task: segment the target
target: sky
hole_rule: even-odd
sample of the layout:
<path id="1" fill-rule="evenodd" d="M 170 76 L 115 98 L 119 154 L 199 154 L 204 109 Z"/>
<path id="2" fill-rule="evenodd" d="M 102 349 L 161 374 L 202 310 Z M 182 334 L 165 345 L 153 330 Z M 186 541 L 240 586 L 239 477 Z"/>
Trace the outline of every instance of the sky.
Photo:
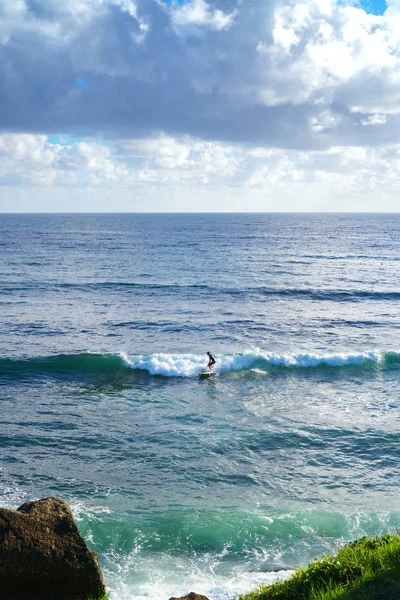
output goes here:
<path id="1" fill-rule="evenodd" d="M 400 0 L 343 1 L 317 0 L 0 0 L 0 212 L 129 212 L 400 211 Z"/>

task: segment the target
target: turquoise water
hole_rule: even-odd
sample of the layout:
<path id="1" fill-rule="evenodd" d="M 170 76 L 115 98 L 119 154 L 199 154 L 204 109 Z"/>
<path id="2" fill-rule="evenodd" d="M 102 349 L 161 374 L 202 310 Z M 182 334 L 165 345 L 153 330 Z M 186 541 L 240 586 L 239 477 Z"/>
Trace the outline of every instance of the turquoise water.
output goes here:
<path id="1" fill-rule="evenodd" d="M 0 346 L 0 505 L 15 508 L 25 501 L 56 494 L 69 500 L 88 545 L 98 552 L 111 600 L 164 599 L 194 590 L 216 600 L 230 599 L 262 582 L 268 582 L 355 537 L 399 529 L 400 355 L 399 332 L 400 216 L 396 215 L 1 215 L 0 220 L 1 327 Z M 207 349 L 217 355 L 216 375 L 204 381 L 197 376 L 205 367 Z"/>

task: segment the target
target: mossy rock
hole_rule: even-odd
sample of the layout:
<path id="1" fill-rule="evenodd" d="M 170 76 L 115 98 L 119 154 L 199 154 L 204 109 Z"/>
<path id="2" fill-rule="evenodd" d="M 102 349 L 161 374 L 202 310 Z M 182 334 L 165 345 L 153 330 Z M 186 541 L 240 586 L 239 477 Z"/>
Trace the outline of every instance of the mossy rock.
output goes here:
<path id="1" fill-rule="evenodd" d="M 48 600 L 54 597 L 58 600 L 86 600 L 90 597 L 94 600 L 105 597 L 105 588 L 96 553 L 90 551 L 78 530 L 67 502 L 57 498 L 48 498 L 34 502 L 26 503 L 16 510 L 0 509 L 0 600 Z"/>

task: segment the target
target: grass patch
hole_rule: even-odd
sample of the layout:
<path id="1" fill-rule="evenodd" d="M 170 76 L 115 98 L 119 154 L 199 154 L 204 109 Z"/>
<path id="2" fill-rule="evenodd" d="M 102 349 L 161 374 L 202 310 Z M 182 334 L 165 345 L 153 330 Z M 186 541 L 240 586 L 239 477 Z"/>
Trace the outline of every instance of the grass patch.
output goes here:
<path id="1" fill-rule="evenodd" d="M 388 534 L 378 538 L 364 537 L 343 547 L 336 555 L 323 557 L 313 562 L 306 568 L 300 569 L 286 581 L 264 586 L 248 594 L 239 596 L 239 600 L 379 600 L 384 598 L 388 600 L 400 600 L 400 535 L 392 535 Z"/>
<path id="2" fill-rule="evenodd" d="M 89 597 L 85 599 L 87 600 L 109 600 L 109 599 L 108 595 L 104 594 L 106 595 L 103 595 L 99 597 Z"/>
<path id="3" fill-rule="evenodd" d="M 106 593 L 105 595 L 97 596 L 93 596 L 85 597 L 84 600 L 110 600 L 108 595 Z M 83 600 L 82 596 L 80 599 L 72 598 L 70 599 L 73 600 Z M 59 600 L 56 598 L 52 598 L 50 599 L 46 599 L 49 600 Z"/>

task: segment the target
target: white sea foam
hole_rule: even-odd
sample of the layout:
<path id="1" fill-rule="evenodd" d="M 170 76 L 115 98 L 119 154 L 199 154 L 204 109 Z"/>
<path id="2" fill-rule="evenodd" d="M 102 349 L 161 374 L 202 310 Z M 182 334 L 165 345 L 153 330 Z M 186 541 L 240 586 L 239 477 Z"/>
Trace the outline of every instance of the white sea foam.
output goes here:
<path id="1" fill-rule="evenodd" d="M 361 365 L 367 362 L 380 363 L 383 359 L 382 353 L 377 350 L 369 350 L 358 353 L 328 353 L 324 354 L 308 353 L 283 353 L 265 352 L 261 350 L 252 350 L 239 354 L 224 354 L 216 355 L 217 362 L 215 368 L 215 373 L 227 373 L 236 371 L 254 369 L 258 373 L 269 366 L 274 366 L 292 368 L 315 368 L 321 366 L 341 367 L 349 365 Z M 195 377 L 206 368 L 207 359 L 204 355 L 186 354 L 174 354 L 160 353 L 148 355 L 128 355 L 124 353 L 121 356 L 126 366 L 135 369 L 146 370 L 152 375 L 159 375 L 169 377 Z"/>
<path id="2" fill-rule="evenodd" d="M 108 583 L 107 590 L 111 600 L 166 600 L 172 596 L 181 597 L 192 591 L 202 594 L 213 600 L 233 600 L 240 594 L 249 592 L 262 585 L 285 579 L 291 575 L 294 571 L 262 572 L 250 572 L 242 567 L 237 567 L 224 574 L 217 573 L 218 565 L 209 565 L 209 569 L 203 570 L 201 565 L 197 565 L 189 560 L 166 559 L 166 557 L 158 557 L 154 562 L 147 560 L 145 565 L 136 555 L 127 569 L 123 567 L 117 574 L 105 573 L 105 578 Z M 133 569 L 147 574 L 143 581 L 130 581 L 130 573 Z M 171 563 L 167 569 L 167 563 Z"/>
<path id="3" fill-rule="evenodd" d="M 126 366 L 135 369 L 146 370 L 152 375 L 160 375 L 172 377 L 193 377 L 197 375 L 206 368 L 207 361 L 204 355 L 184 354 L 174 354 L 156 353 L 158 354 L 130 356 L 123 354 L 121 355 Z"/>
<path id="4" fill-rule="evenodd" d="M 130 520 L 125 523 L 124 531 L 134 527 L 136 541 L 129 552 L 125 552 L 126 538 L 118 533 L 113 539 L 108 526 L 106 536 L 97 525 L 94 537 L 86 528 L 85 537 L 93 549 L 98 552 L 110 600 L 166 600 L 172 596 L 181 597 L 192 591 L 203 594 L 211 600 L 234 600 L 241 594 L 253 590 L 261 584 L 266 584 L 285 579 L 292 574 L 292 570 L 264 571 L 265 566 L 299 565 L 315 553 L 329 553 L 333 550 L 331 532 L 334 525 L 338 544 L 343 545 L 348 539 L 355 539 L 372 532 L 378 535 L 398 529 L 399 516 L 398 512 L 342 514 L 316 513 L 306 511 L 281 513 L 272 517 L 265 513 L 260 517 L 270 525 L 277 522 L 284 526 L 277 529 L 278 539 L 266 538 L 262 546 L 249 546 L 246 553 L 246 543 L 243 539 L 242 559 L 226 560 L 231 550 L 228 543 L 215 552 L 151 552 L 148 538 L 137 530 Z M 107 507 L 78 500 L 72 503 L 75 512 L 98 524 L 98 516 L 107 518 Z M 294 542 L 291 532 L 302 531 L 302 538 Z M 279 531 L 285 535 L 279 540 Z M 102 538 L 101 546 L 97 545 Z"/>
<path id="5" fill-rule="evenodd" d="M 70 507 L 73 513 L 74 517 L 76 521 L 81 521 L 84 519 L 98 517 L 102 518 L 103 516 L 111 513 L 111 509 L 106 505 L 97 504 L 88 503 L 82 500 L 73 499 L 75 500 L 70 501 Z"/>
<path id="6" fill-rule="evenodd" d="M 3 469 L 0 467 L 0 475 L 2 479 L 2 484 L 0 490 L 0 506 L 4 508 L 15 509 L 22 505 L 24 502 L 33 500 L 28 493 L 19 486 L 17 484 L 6 481 L 4 481 Z"/>

